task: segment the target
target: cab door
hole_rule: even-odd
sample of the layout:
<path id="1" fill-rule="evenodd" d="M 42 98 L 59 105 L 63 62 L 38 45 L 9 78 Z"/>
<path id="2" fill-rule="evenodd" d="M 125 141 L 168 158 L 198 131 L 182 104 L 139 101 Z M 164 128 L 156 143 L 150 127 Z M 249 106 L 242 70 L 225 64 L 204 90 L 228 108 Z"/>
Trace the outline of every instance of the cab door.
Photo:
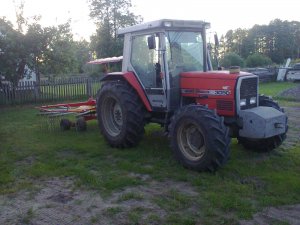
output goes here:
<path id="1" fill-rule="evenodd" d="M 167 107 L 166 94 L 166 87 L 164 75 L 165 74 L 164 57 L 163 58 L 164 51 L 162 51 L 162 33 L 155 33 L 153 34 L 146 34 L 134 36 L 132 38 L 131 54 L 130 63 L 134 72 L 137 76 L 144 88 L 146 94 L 154 111 L 166 111 Z"/>

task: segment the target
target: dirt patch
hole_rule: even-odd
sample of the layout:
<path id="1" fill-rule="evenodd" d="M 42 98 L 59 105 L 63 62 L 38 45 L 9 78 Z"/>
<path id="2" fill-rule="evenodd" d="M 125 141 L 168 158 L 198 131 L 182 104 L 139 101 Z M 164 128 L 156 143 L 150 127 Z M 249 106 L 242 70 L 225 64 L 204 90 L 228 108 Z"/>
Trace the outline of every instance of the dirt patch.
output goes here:
<path id="1" fill-rule="evenodd" d="M 290 98 L 294 99 L 298 101 L 300 101 L 300 85 L 297 86 L 293 88 L 291 88 L 280 93 L 279 96 L 282 97 Z"/>
<path id="2" fill-rule="evenodd" d="M 248 221 L 244 220 L 240 221 L 240 225 L 255 225 L 259 224 L 260 225 L 281 224 L 299 225 L 300 223 L 300 204 L 291 206 L 275 207 L 270 207 L 265 209 L 261 212 L 257 213 L 253 216 L 253 219 Z"/>
<path id="3" fill-rule="evenodd" d="M 295 147 L 298 142 L 299 144 L 300 138 L 300 108 L 298 107 L 288 107 L 284 108 L 285 111 L 288 116 L 288 121 L 289 129 L 288 131 L 286 140 L 283 143 L 281 147 L 286 150 L 292 147 Z"/>
<path id="4" fill-rule="evenodd" d="M 265 186 L 266 185 L 265 182 L 260 179 L 260 178 L 254 176 L 252 177 L 246 177 L 240 180 L 242 181 L 239 181 L 243 184 L 245 184 L 252 185 L 254 189 L 263 189 Z"/>
<path id="5" fill-rule="evenodd" d="M 58 224 L 63 225 L 72 224 L 132 224 L 134 217 L 138 215 L 138 223 L 149 224 L 152 220 L 154 214 L 157 221 L 163 219 L 167 213 L 164 208 L 160 207 L 154 200 L 167 195 L 170 191 L 174 191 L 188 197 L 194 197 L 198 195 L 196 191 L 187 183 L 169 181 L 159 182 L 153 181 L 145 186 L 141 186 L 131 187 L 119 192 L 114 193 L 112 196 L 104 198 L 96 191 L 79 190 L 74 184 L 74 180 L 67 178 L 61 179 L 56 178 L 49 180 L 40 182 L 36 187 L 29 191 L 22 191 L 15 194 L 0 196 L 0 224 L 36 224 L 40 225 L 53 224 Z"/>

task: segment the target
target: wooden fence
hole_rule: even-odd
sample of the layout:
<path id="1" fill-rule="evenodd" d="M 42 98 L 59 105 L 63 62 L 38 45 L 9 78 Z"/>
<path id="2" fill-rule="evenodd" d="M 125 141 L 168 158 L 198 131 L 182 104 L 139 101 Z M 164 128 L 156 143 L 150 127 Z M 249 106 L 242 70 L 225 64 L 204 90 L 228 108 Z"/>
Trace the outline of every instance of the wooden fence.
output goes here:
<path id="1" fill-rule="evenodd" d="M 2 84 L 0 87 L 0 105 L 15 104 L 34 103 L 38 103 L 56 101 L 73 100 L 86 99 L 91 96 L 95 97 L 100 87 L 100 78 L 93 79 L 91 78 L 71 78 L 65 79 L 53 79 L 45 81 L 41 81 L 40 83 L 29 81 L 20 82 L 17 88 L 13 88 L 11 84 L 7 82 Z"/>

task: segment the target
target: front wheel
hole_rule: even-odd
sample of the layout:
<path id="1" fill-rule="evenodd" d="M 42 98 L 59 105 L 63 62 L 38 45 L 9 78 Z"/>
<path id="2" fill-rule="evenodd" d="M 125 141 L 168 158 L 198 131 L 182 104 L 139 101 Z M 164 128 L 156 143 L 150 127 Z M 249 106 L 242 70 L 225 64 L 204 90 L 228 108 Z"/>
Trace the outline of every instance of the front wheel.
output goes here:
<path id="1" fill-rule="evenodd" d="M 248 150 L 252 150 L 258 152 L 269 152 L 281 145 L 284 140 L 285 140 L 286 136 L 286 134 L 282 134 L 280 135 L 276 135 L 276 136 L 264 139 L 253 139 L 241 137 L 238 138 L 238 142 L 243 145 L 244 148 Z"/>
<path id="2" fill-rule="evenodd" d="M 102 134 L 109 144 L 113 147 L 117 147 L 121 148 L 126 147 L 132 147 L 137 145 L 141 139 L 144 133 L 144 127 L 145 123 L 144 118 L 144 107 L 137 94 L 133 88 L 125 82 L 117 81 L 109 81 L 103 85 L 98 95 L 97 100 L 97 111 L 98 123 Z"/>
<path id="3" fill-rule="evenodd" d="M 228 129 L 223 123 L 223 119 L 214 112 L 202 106 L 188 105 L 179 110 L 172 118 L 169 128 L 169 137 L 171 141 L 171 145 L 175 158 L 184 166 L 191 169 L 199 171 L 214 171 L 221 166 L 225 164 L 229 157 L 230 152 L 229 148 L 230 140 Z"/>

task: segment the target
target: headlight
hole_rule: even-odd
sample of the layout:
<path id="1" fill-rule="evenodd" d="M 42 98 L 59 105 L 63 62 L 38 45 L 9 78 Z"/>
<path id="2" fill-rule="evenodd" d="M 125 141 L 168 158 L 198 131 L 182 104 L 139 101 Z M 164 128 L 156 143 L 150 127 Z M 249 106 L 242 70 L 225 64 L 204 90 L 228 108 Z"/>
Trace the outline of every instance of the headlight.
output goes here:
<path id="1" fill-rule="evenodd" d="M 250 104 L 256 104 L 256 97 L 251 97 L 250 100 Z"/>
<path id="2" fill-rule="evenodd" d="M 246 99 L 241 99 L 240 102 L 240 106 L 245 106 L 246 104 Z"/>

